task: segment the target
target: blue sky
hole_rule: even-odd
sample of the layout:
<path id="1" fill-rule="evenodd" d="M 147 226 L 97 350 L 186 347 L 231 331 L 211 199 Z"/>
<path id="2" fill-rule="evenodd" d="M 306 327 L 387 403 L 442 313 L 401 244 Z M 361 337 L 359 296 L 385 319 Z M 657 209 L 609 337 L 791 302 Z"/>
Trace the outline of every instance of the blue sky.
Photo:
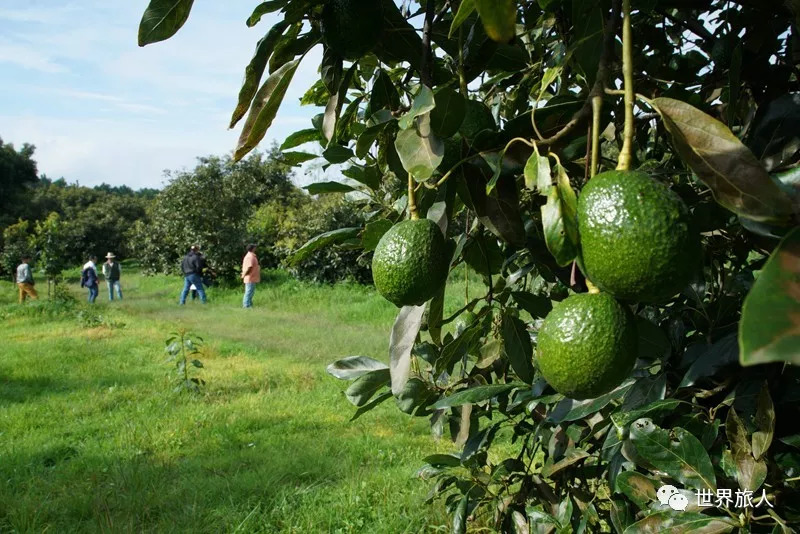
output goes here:
<path id="1" fill-rule="evenodd" d="M 87 185 L 105 183 L 135 187 L 157 187 L 163 184 L 163 170 L 192 167 L 197 156 L 229 153 L 236 144 L 239 128 L 227 130 L 245 68 L 257 42 L 276 20 L 275 16 L 266 17 L 254 28 L 246 28 L 245 21 L 258 1 L 250 0 L 196 1 L 187 24 L 171 39 L 139 49 L 136 43 L 138 24 L 148 0 L 3 0 L 0 4 L 0 131 L 3 142 L 35 144 L 39 173 Z M 319 45 L 302 62 L 277 117 L 262 146 L 274 139 L 280 142 L 292 131 L 310 127 L 310 119 L 319 109 L 299 106 L 299 98 L 316 77 L 322 51 Z M 315 179 L 300 171 L 296 180 L 303 185 Z"/>

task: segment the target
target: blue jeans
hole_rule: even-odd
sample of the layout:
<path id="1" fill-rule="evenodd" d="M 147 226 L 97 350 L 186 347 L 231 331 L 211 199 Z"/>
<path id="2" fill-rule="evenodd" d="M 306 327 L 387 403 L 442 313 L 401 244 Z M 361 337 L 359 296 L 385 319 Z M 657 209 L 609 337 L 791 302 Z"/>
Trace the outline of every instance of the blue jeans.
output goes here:
<path id="1" fill-rule="evenodd" d="M 120 300 L 122 300 L 123 296 L 122 294 L 120 281 L 118 280 L 110 281 L 112 280 L 107 280 L 107 283 L 109 295 L 109 300 L 114 300 L 114 289 L 116 288 L 117 293 Z"/>
<path id="2" fill-rule="evenodd" d="M 256 283 L 245 283 L 245 291 L 243 301 L 243 307 L 248 308 L 252 307 L 252 302 L 255 291 Z"/>
<path id="3" fill-rule="evenodd" d="M 90 303 L 94 303 L 99 293 L 99 284 L 96 284 L 92 286 L 87 286 L 88 288 L 88 302 Z"/>
<path id="4" fill-rule="evenodd" d="M 186 298 L 190 290 L 190 286 L 194 284 L 200 297 L 202 302 L 206 303 L 207 300 L 201 276 L 196 274 L 185 275 L 185 280 L 184 287 L 181 294 L 179 303 L 182 305 L 185 304 Z"/>

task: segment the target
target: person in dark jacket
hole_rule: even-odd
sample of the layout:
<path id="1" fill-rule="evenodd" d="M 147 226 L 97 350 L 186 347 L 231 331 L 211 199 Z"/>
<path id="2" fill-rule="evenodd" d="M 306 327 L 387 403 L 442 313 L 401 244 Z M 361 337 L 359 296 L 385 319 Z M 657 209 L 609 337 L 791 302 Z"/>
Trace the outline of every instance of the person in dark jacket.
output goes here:
<path id="1" fill-rule="evenodd" d="M 109 295 L 109 300 L 114 301 L 114 290 L 115 288 L 120 301 L 123 298 L 120 281 L 121 275 L 121 270 L 120 263 L 116 261 L 116 257 L 113 253 L 109 252 L 106 256 L 107 261 L 103 264 L 102 271 L 107 283 Z"/>
<path id="2" fill-rule="evenodd" d="M 88 262 L 83 266 L 81 276 L 81 288 L 88 288 L 88 303 L 94 303 L 99 293 L 99 279 L 96 266 L 97 257 L 95 255 L 91 255 Z"/>
<path id="3" fill-rule="evenodd" d="M 205 260 L 199 252 L 199 246 L 193 245 L 186 256 L 182 259 L 181 268 L 185 278 L 184 285 L 180 298 L 179 304 L 184 305 L 188 294 L 192 286 L 195 287 L 200 298 L 203 303 L 207 302 L 206 294 L 204 289 L 202 276 L 205 268 Z"/>

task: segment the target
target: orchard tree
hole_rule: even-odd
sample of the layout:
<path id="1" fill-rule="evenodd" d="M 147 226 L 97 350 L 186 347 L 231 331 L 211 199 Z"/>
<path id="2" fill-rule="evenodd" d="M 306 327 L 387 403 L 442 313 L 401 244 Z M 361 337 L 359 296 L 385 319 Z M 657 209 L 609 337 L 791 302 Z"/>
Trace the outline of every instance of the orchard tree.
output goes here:
<path id="1" fill-rule="evenodd" d="M 505 532 L 789 532 L 800 520 L 800 370 L 800 183 L 798 122 L 800 118 L 800 5 L 776 0 L 423 0 L 273 0 L 260 3 L 246 22 L 252 28 L 269 12 L 281 16 L 255 48 L 230 125 L 245 118 L 235 156 L 239 160 L 263 139 L 300 64 L 318 43 L 324 47 L 318 78 L 301 102 L 325 107 L 308 128 L 292 134 L 282 145 L 284 160 L 296 164 L 316 156 L 295 149 L 306 143 L 318 143 L 326 163 L 348 165 L 342 173 L 358 186 L 331 181 L 313 185 L 315 193 L 358 190 L 367 199 L 365 226 L 326 232 L 299 248 L 298 257 L 329 244 L 357 239 L 372 262 L 377 290 L 401 308 L 389 335 L 389 363 L 358 355 L 333 362 L 328 372 L 351 383 L 344 394 L 357 408 L 354 418 L 391 399 L 409 415 L 429 418 L 434 436 L 451 435 L 459 452 L 427 456 L 419 475 L 432 481 L 431 498 L 444 497 L 455 533 L 487 526 Z M 152 0 L 140 24 L 140 45 L 170 38 L 188 18 L 192 0 Z M 466 296 L 463 308 L 444 316 L 444 295 L 449 271 L 462 263 L 483 276 L 486 291 Z"/>

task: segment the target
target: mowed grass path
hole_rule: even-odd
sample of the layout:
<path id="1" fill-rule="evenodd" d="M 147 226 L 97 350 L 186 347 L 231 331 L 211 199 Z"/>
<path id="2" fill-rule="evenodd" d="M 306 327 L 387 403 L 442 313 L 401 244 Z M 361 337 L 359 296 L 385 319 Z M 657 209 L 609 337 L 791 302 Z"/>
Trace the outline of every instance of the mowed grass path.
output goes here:
<path id="1" fill-rule="evenodd" d="M 321 286 L 299 283 L 277 272 L 259 286 L 253 310 L 241 310 L 241 291 L 211 289 L 209 304 L 189 303 L 181 309 L 176 302 L 183 281 L 176 277 L 127 276 L 123 279 L 124 301 L 108 303 L 104 285 L 93 310 L 126 326 L 85 328 L 73 315 L 53 319 L 18 311 L 15 285 L 0 282 L 0 364 L 0 532 L 430 532 L 446 530 L 447 519 L 441 504 L 425 505 L 428 483 L 413 477 L 425 454 L 454 450 L 449 442 L 433 442 L 426 421 L 404 415 L 389 401 L 354 422 L 347 422 L 356 409 L 343 398 L 345 383 L 327 375 L 325 365 L 347 355 L 366 355 L 387 361 L 388 333 L 397 310 L 368 288 L 353 285 Z M 165 362 L 164 339 L 180 326 L 206 339 L 201 375 L 208 383 L 202 397 L 172 392 L 173 364 Z M 448 298 L 448 312 L 463 302 L 463 287 L 456 284 Z M 83 300 L 85 295 L 76 285 L 69 289 Z"/>

